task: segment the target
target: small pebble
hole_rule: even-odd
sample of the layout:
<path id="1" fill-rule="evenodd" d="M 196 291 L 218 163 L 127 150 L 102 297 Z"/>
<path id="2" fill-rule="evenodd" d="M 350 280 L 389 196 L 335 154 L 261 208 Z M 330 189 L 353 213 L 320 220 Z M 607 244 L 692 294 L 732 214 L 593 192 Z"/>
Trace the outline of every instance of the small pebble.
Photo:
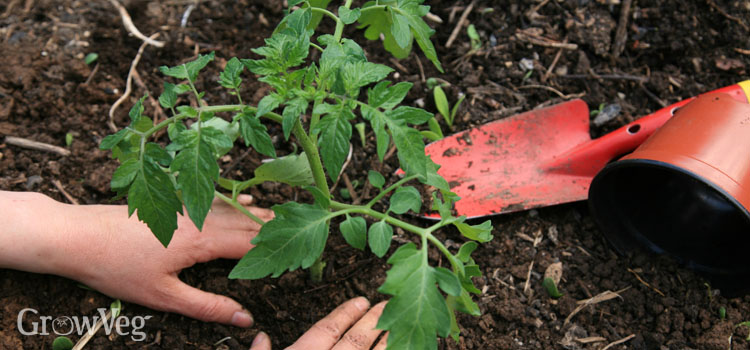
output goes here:
<path id="1" fill-rule="evenodd" d="M 622 109 L 619 104 L 609 104 L 604 107 L 600 113 L 598 113 L 593 121 L 593 124 L 598 127 L 616 118 L 620 113 Z"/>
<path id="2" fill-rule="evenodd" d="M 27 190 L 31 190 L 38 184 L 43 181 L 42 177 L 38 175 L 33 175 L 28 178 L 25 187 Z"/>
<path id="3" fill-rule="evenodd" d="M 519 63 L 519 67 L 524 71 L 533 70 L 534 68 L 534 61 L 531 59 L 526 58 L 522 58 Z"/>

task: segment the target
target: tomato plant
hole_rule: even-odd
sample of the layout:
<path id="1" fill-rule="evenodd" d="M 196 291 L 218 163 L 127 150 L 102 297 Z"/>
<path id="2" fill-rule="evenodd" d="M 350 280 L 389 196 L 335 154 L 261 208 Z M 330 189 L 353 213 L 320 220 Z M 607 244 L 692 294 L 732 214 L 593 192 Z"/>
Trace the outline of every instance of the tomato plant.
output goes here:
<path id="1" fill-rule="evenodd" d="M 161 72 L 175 82 L 166 82 L 158 102 L 172 113 L 169 118 L 156 124 L 144 113 L 143 98 L 129 111 L 130 125 L 103 140 L 100 148 L 109 150 L 121 163 L 112 176 L 111 187 L 121 197 L 127 196 L 130 216 L 136 212 L 164 246 L 168 245 L 177 226 L 177 215 L 184 211 L 200 230 L 214 198 L 222 199 L 263 225 L 250 250 L 230 273 L 230 278 L 257 279 L 301 268 L 320 269 L 322 253 L 328 239 L 332 219 L 342 217 L 338 229 L 347 243 L 360 250 L 368 247 L 378 258 L 388 254 L 395 226 L 418 236 L 418 243 L 402 244 L 387 260 L 391 267 L 379 291 L 391 296 L 377 327 L 389 331 L 388 349 L 437 349 L 437 336 L 459 338 L 455 310 L 478 316 L 480 311 L 470 295 L 480 293 L 471 280 L 481 273 L 470 255 L 480 243 L 492 239 L 490 222 L 472 226 L 450 213 L 458 198 L 437 171 L 438 167 L 425 153 L 424 138 L 417 128 L 434 117 L 430 112 L 401 104 L 413 84 L 384 80 L 394 69 L 368 61 L 362 48 L 353 40 L 342 37 L 344 27 L 358 22 L 368 38 L 385 37 L 384 46 L 398 58 L 407 54 L 415 41 L 427 58 L 441 70 L 430 36 L 434 33 L 422 18 L 430 9 L 419 0 L 387 0 L 370 2 L 352 9 L 352 0 L 347 0 L 334 13 L 325 8 L 329 1 L 289 1 L 290 10 L 263 46 L 252 50 L 259 59 L 229 59 L 218 82 L 237 98 L 237 104 L 208 105 L 206 95 L 194 86 L 202 69 L 214 59 L 214 52 L 175 67 L 161 67 Z M 359 205 L 337 202 L 330 194 L 329 180 L 335 184 L 349 152 L 353 122 L 363 122 L 372 129 L 380 162 L 393 144 L 405 176 L 386 188 L 384 175 L 370 170 L 367 181 L 381 191 L 365 204 Z M 314 203 L 287 202 L 272 207 L 276 218 L 266 223 L 246 210 L 235 200 L 240 193 L 267 180 L 305 188 L 315 199 Z M 252 178 L 240 181 L 221 177 L 217 160 L 231 150 L 237 140 L 272 160 L 256 168 Z M 409 211 L 420 213 L 423 203 L 416 181 L 431 189 L 432 210 L 439 212 L 442 218 L 427 228 L 417 226 L 396 217 Z M 244 103 L 240 96 L 244 70 L 248 70 L 272 89 L 256 106 Z M 266 123 L 280 123 L 283 139 L 296 141 L 303 152 L 279 158 Z M 453 253 L 432 233 L 451 224 L 468 240 Z M 335 33 L 315 36 L 315 28 L 322 15 L 336 21 Z M 451 268 L 432 266 L 427 256 L 429 247 L 436 247 L 447 259 Z M 165 146 L 149 141 L 158 130 L 166 129 L 170 143 Z M 318 62 L 308 62 L 311 49 L 321 52 Z M 379 203 L 385 203 L 383 212 L 373 209 Z M 217 190 L 217 185 L 232 194 L 227 196 Z M 231 122 L 218 116 L 231 113 Z"/>

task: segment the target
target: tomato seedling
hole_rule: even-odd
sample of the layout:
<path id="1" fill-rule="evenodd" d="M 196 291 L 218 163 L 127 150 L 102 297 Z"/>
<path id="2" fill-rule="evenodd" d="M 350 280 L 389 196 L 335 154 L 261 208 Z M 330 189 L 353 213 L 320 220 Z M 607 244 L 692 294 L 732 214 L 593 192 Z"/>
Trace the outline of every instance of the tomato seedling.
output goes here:
<path id="1" fill-rule="evenodd" d="M 103 140 L 100 148 L 109 150 L 121 163 L 112 176 L 111 187 L 121 197 L 127 196 L 130 216 L 136 212 L 163 245 L 167 247 L 177 226 L 177 214 L 185 211 L 197 228 L 201 230 L 214 198 L 219 198 L 263 225 L 250 250 L 231 272 L 229 278 L 258 279 L 301 268 L 322 272 L 321 256 L 334 218 L 343 218 L 338 228 L 346 241 L 358 250 L 368 247 L 378 258 L 386 255 L 392 245 L 394 226 L 416 235 L 418 243 L 403 244 L 386 260 L 391 267 L 379 291 L 391 296 L 376 327 L 389 331 L 388 349 L 437 349 L 437 336 L 459 338 L 455 310 L 479 316 L 479 308 L 470 295 L 480 293 L 471 279 L 481 274 L 471 255 L 478 243 L 492 240 L 490 221 L 471 226 L 450 212 L 458 198 L 437 171 L 438 167 L 425 153 L 425 143 L 418 127 L 434 117 L 430 112 L 401 104 L 412 86 L 409 82 L 393 83 L 385 79 L 394 69 L 368 61 L 360 44 L 343 36 L 345 26 L 357 22 L 370 40 L 383 36 L 386 49 L 398 57 L 406 56 L 415 41 L 427 58 L 441 70 L 430 36 L 434 33 L 422 18 L 430 9 L 419 0 L 383 0 L 352 8 L 352 0 L 346 0 L 334 13 L 325 7 L 329 1 L 289 0 L 292 11 L 284 17 L 264 46 L 251 50 L 261 58 L 253 59 L 230 58 L 219 78 L 219 84 L 237 98 L 237 103 L 209 105 L 205 92 L 198 91 L 195 84 L 202 70 L 216 57 L 213 52 L 186 63 L 159 69 L 170 79 L 159 98 L 160 105 L 171 112 L 170 118 L 155 124 L 144 112 L 143 97 L 129 110 L 130 125 Z M 348 155 L 355 121 L 365 123 L 374 133 L 377 157 L 382 161 L 393 144 L 405 176 L 388 187 L 382 174 L 369 172 L 368 182 L 381 191 L 366 203 L 358 205 L 334 201 L 329 184 L 336 182 Z M 287 202 L 272 207 L 276 218 L 266 223 L 237 203 L 238 194 L 267 180 L 303 188 L 315 198 L 314 203 Z M 221 177 L 217 160 L 229 152 L 239 139 L 258 153 L 274 159 L 256 168 L 250 178 L 242 181 Z M 431 190 L 432 210 L 439 212 L 442 219 L 428 227 L 419 227 L 394 216 L 422 210 L 422 194 L 409 183 L 419 182 Z M 242 101 L 242 74 L 247 69 L 272 89 L 254 106 Z M 267 122 L 279 123 L 282 140 L 295 140 L 303 152 L 280 157 L 266 126 Z M 436 231 L 452 224 L 468 240 L 454 254 L 434 235 Z M 319 16 L 331 18 L 336 24 L 333 34 L 314 35 Z M 433 266 L 427 254 L 431 246 L 446 256 L 450 268 Z M 167 146 L 149 141 L 156 132 L 166 129 L 169 141 Z M 321 51 L 316 62 L 309 59 L 310 50 Z M 217 184 L 232 195 L 228 197 L 215 189 Z M 219 117 L 231 113 L 231 122 Z"/>

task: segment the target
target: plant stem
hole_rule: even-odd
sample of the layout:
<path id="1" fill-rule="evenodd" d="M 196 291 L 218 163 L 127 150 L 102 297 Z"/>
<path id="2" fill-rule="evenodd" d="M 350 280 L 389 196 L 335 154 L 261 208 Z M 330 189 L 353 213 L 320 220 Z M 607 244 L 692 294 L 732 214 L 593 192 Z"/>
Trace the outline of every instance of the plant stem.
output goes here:
<path id="1" fill-rule="evenodd" d="M 245 105 L 219 105 L 215 106 L 206 106 L 197 108 L 198 114 L 207 112 L 214 113 L 239 111 L 244 108 L 254 112 L 257 111 L 257 107 Z M 144 132 L 133 132 L 147 138 L 159 130 L 165 127 L 169 124 L 189 117 L 186 113 L 180 113 L 168 118 Z M 278 123 L 281 123 L 283 117 L 273 112 L 269 112 L 262 116 L 263 117 Z"/>
<path id="2" fill-rule="evenodd" d="M 261 225 L 265 225 L 265 221 L 264 221 L 250 212 L 236 201 L 228 197 L 217 191 L 215 191 L 214 195 L 225 202 L 241 212 L 247 216 L 254 221 Z"/>
<path id="3" fill-rule="evenodd" d="M 335 27 L 334 37 L 336 41 L 336 42 L 340 42 L 343 34 L 343 30 L 345 26 L 345 24 L 337 17 L 336 16 L 337 21 L 336 28 Z M 354 0 L 346 0 L 344 7 L 348 9 L 350 8 L 353 1 Z"/>
<path id="4" fill-rule="evenodd" d="M 395 183 L 382 191 L 368 203 L 366 205 L 367 208 L 370 208 L 381 199 L 390 192 L 394 190 L 402 185 L 407 182 L 420 176 L 418 175 L 412 175 L 404 178 Z"/>
<path id="5" fill-rule="evenodd" d="M 423 236 L 428 234 L 432 228 L 427 229 L 413 225 L 380 212 L 376 211 L 365 206 L 347 204 L 335 201 L 331 201 L 331 208 L 338 211 L 331 214 L 336 216 L 351 213 L 357 213 L 367 215 L 377 219 L 386 221 L 388 223 L 402 228 L 406 230 L 417 234 Z"/>
<path id="6" fill-rule="evenodd" d="M 333 13 L 327 10 L 327 9 L 311 6 L 310 8 L 312 11 L 313 12 L 317 12 L 322 13 L 326 15 L 336 21 L 338 25 L 341 21 L 339 17 Z"/>
<path id="7" fill-rule="evenodd" d="M 330 190 L 327 182 L 325 170 L 324 171 L 317 145 L 306 133 L 299 119 L 295 123 L 292 131 L 303 149 L 306 153 L 313 177 L 317 186 L 326 196 L 330 198 Z"/>

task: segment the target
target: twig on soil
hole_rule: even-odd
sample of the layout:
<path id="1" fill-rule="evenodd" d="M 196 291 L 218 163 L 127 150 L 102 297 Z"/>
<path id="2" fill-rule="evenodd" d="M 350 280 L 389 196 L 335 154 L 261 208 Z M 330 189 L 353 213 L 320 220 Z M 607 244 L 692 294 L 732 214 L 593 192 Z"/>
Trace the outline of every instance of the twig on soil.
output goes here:
<path id="1" fill-rule="evenodd" d="M 350 162 L 353 155 L 353 147 L 350 143 L 349 152 L 346 160 L 343 164 L 340 171 L 339 175 L 336 179 L 336 180 L 330 190 L 332 192 L 336 189 L 339 183 L 339 181 L 344 173 Z"/>
<path id="2" fill-rule="evenodd" d="M 552 62 L 541 79 L 542 82 L 546 82 L 559 60 L 564 49 L 560 48 L 556 54 Z M 566 36 L 563 41 L 563 43 L 567 43 L 568 39 Z"/>
<path id="3" fill-rule="evenodd" d="M 739 53 L 745 55 L 750 55 L 750 49 L 746 49 L 736 48 L 734 50 Z"/>
<path id="4" fill-rule="evenodd" d="M 153 34 L 151 37 L 147 37 L 138 30 L 133 23 L 131 18 L 124 6 L 116 0 L 110 0 L 111 4 L 116 7 L 121 17 L 126 30 L 138 38 L 147 43 L 154 46 L 159 47 L 164 47 L 165 43 L 163 42 L 154 40 Z"/>
<path id="5" fill-rule="evenodd" d="M 473 0 L 471 3 L 464 11 L 455 27 L 445 45 L 446 48 L 450 48 L 460 32 L 467 20 L 468 16 L 471 12 L 475 6 L 476 0 Z"/>
<path id="6" fill-rule="evenodd" d="M 185 28 L 187 24 L 190 15 L 193 10 L 194 10 L 196 6 L 193 2 L 193 4 L 188 5 L 181 19 L 180 26 L 181 28 Z"/>
<path id="7" fill-rule="evenodd" d="M 645 85 L 641 83 L 640 87 L 648 97 L 652 99 L 663 108 L 667 106 L 668 104 L 667 102 L 661 99 L 645 87 Z"/>
<path id="8" fill-rule="evenodd" d="M 623 0 L 621 7 L 621 11 L 618 26 L 616 31 L 614 43 L 613 43 L 611 52 L 613 64 L 616 59 L 621 55 L 624 50 L 627 37 L 627 30 L 628 22 L 632 0 Z"/>
<path id="9" fill-rule="evenodd" d="M 594 75 L 580 74 L 567 74 L 563 75 L 556 75 L 556 77 L 570 79 L 593 79 L 616 80 L 630 80 L 640 82 L 644 82 L 648 81 L 648 77 L 637 76 L 625 74 L 598 74 Z"/>
<path id="10" fill-rule="evenodd" d="M 352 199 L 352 204 L 356 205 L 359 204 L 360 200 L 359 196 L 356 193 L 351 181 L 346 173 L 342 173 L 342 179 Z"/>
<path id="11" fill-rule="evenodd" d="M 618 291 L 614 292 L 608 290 L 588 299 L 578 301 L 579 306 L 567 317 L 564 321 L 563 326 L 566 326 L 572 318 L 575 315 L 587 307 L 593 305 L 619 297 L 623 298 L 619 295 L 623 292 L 631 288 L 630 286 L 625 288 Z"/>
<path id="12" fill-rule="evenodd" d="M 82 85 L 88 85 L 91 81 L 95 75 L 98 71 L 100 65 L 98 64 L 97 62 L 94 68 L 89 75 L 86 80 Z"/>
<path id="13" fill-rule="evenodd" d="M 439 24 L 442 24 L 443 22 L 442 18 L 430 12 L 428 12 L 425 16 L 425 18 Z"/>
<path id="14" fill-rule="evenodd" d="M 63 186 L 59 180 L 55 179 L 56 180 L 52 180 L 52 184 L 65 196 L 68 201 L 75 205 L 79 205 L 79 202 L 66 191 Z"/>
<path id="15" fill-rule="evenodd" d="M 529 287 L 530 283 L 531 273 L 533 269 L 534 263 L 534 261 L 532 261 L 529 266 L 528 273 L 527 271 L 526 281 L 524 285 L 524 289 L 523 290 L 524 294 L 528 294 Z"/>
<path id="16" fill-rule="evenodd" d="M 619 340 L 613 342 L 600 349 L 601 350 L 606 350 L 612 347 L 623 343 L 626 342 L 635 337 L 635 334 L 632 334 L 628 336 Z"/>
<path id="17" fill-rule="evenodd" d="M 581 93 L 576 94 L 572 94 L 566 95 L 561 92 L 558 90 L 549 86 L 530 84 L 531 85 L 526 85 L 518 87 L 518 89 L 543 89 L 552 92 L 556 94 L 563 99 L 566 99 L 577 98 L 581 96 Z"/>
<path id="18" fill-rule="evenodd" d="M 630 272 L 635 276 L 637 280 L 647 287 L 653 290 L 657 293 L 663 297 L 665 297 L 665 294 L 658 289 L 652 286 L 641 278 L 638 273 L 630 268 L 626 270 Z"/>
<path id="19" fill-rule="evenodd" d="M 79 350 L 83 349 L 90 340 L 98 331 L 101 328 L 105 321 L 109 320 L 112 316 L 112 311 L 110 308 L 103 319 L 99 319 L 92 329 L 84 334 L 72 349 L 73 350 Z"/>
<path id="20" fill-rule="evenodd" d="M 426 80 L 424 69 L 420 59 L 419 55 L 415 55 L 415 59 L 420 72 L 421 82 L 425 84 Z"/>
<path id="21" fill-rule="evenodd" d="M 747 31 L 749 31 L 750 29 L 741 19 L 728 13 L 723 9 L 716 4 L 714 0 L 706 0 L 709 6 L 713 8 L 719 12 L 720 14 L 728 19 L 733 21 L 737 23 L 741 26 Z"/>
<path id="22" fill-rule="evenodd" d="M 20 1 L 21 0 L 11 0 L 9 4 L 7 6 L 5 11 L 1 16 L 0 14 L 0 18 L 5 18 L 9 16 L 11 12 Z"/>
<path id="23" fill-rule="evenodd" d="M 113 104 L 109 111 L 109 118 L 108 125 L 112 132 L 117 132 L 118 129 L 114 122 L 114 113 L 117 108 L 128 98 L 132 90 L 132 85 L 133 75 L 136 68 L 148 43 L 144 41 L 138 50 L 137 54 L 132 62 L 126 81 L 126 87 L 125 91 L 121 97 Z M 158 37 L 159 33 L 156 33 L 151 36 L 152 39 Z"/>
<path id="24" fill-rule="evenodd" d="M 515 35 L 517 39 L 523 41 L 528 42 L 534 45 L 546 47 L 557 48 L 571 50 L 578 50 L 578 45 L 573 43 L 561 42 L 556 41 L 543 37 L 519 30 L 518 29 Z"/>
<path id="25" fill-rule="evenodd" d="M 409 70 L 404 66 L 399 63 L 398 60 L 392 57 L 389 60 L 393 65 L 403 73 L 405 74 L 409 74 Z"/>
<path id="26" fill-rule="evenodd" d="M 606 341 L 606 338 L 600 337 L 588 337 L 584 338 L 576 338 L 575 341 L 580 343 L 585 344 L 597 342 L 602 342 Z"/>
<path id="27" fill-rule="evenodd" d="M 72 153 L 70 151 L 64 148 L 40 142 L 17 137 L 11 136 L 6 136 L 4 142 L 8 144 L 24 148 L 48 152 L 55 153 L 62 156 L 68 156 Z"/>

